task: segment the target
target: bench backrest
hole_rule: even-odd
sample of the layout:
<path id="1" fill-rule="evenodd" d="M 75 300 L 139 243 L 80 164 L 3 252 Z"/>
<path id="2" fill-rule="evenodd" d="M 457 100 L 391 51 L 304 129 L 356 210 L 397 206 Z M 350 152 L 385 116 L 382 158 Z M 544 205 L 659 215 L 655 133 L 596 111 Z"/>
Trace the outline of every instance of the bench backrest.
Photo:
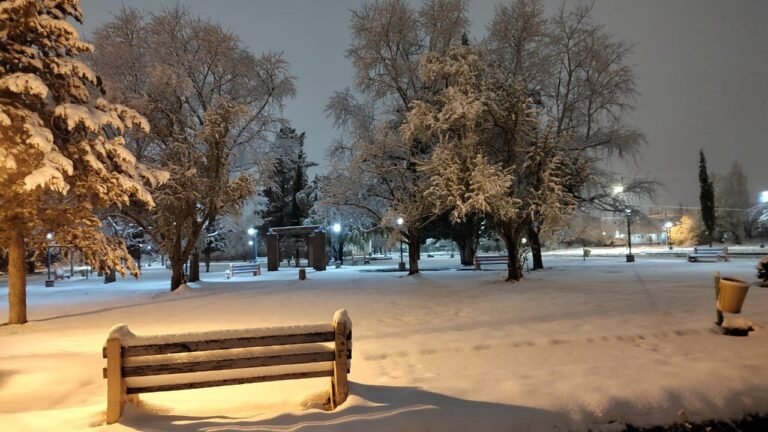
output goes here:
<path id="1" fill-rule="evenodd" d="M 119 419 L 119 413 L 109 416 L 110 406 L 116 403 L 122 404 L 127 395 L 143 393 L 304 378 L 333 377 L 330 401 L 333 408 L 345 400 L 348 392 L 346 380 L 351 358 L 351 323 L 345 310 L 340 310 L 335 313 L 333 323 L 192 333 L 154 336 L 138 336 L 130 332 L 126 325 L 113 326 L 103 351 L 103 357 L 107 359 L 107 367 L 102 371 L 108 380 L 108 421 Z M 229 371 L 223 376 L 215 371 Z M 172 376 L 164 381 L 161 377 L 166 375 Z M 271 367 L 265 373 L 262 367 Z M 145 377 L 153 377 L 149 382 Z"/>
<path id="2" fill-rule="evenodd" d="M 710 254 L 727 253 L 727 247 L 703 247 L 695 246 L 694 249 L 694 253 L 699 254 Z"/>
<path id="3" fill-rule="evenodd" d="M 482 262 L 497 261 L 504 261 L 504 262 L 508 261 L 508 257 L 505 255 L 475 255 L 475 259 L 478 261 Z"/>
<path id="4" fill-rule="evenodd" d="M 260 268 L 260 263 L 247 263 L 239 264 L 234 263 L 230 264 L 230 269 L 235 270 L 247 270 L 251 269 Z"/>

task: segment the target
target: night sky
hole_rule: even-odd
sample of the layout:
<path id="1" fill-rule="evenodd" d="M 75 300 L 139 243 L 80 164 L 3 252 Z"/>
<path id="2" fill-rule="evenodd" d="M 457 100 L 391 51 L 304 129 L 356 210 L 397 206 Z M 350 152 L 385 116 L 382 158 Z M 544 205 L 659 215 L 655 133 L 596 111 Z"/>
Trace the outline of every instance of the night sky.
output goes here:
<path id="1" fill-rule="evenodd" d="M 768 124 L 768 1 L 756 0 L 643 0 L 597 0 L 593 14 L 613 35 L 636 45 L 633 57 L 640 95 L 629 123 L 645 131 L 648 141 L 636 163 L 615 165 L 615 170 L 628 176 L 645 175 L 664 183 L 657 200 L 660 205 L 698 205 L 698 150 L 704 149 L 710 172 L 725 174 L 734 161 L 740 162 L 748 178 L 752 197 L 756 199 L 758 191 L 768 189 L 768 140 L 764 131 Z M 307 132 L 306 148 L 310 159 L 325 165 L 325 148 L 337 135 L 322 110 L 332 92 L 352 85 L 353 69 L 343 54 L 349 43 L 349 10 L 361 4 L 359 0 L 179 0 L 181 4 L 191 6 L 193 13 L 220 23 L 238 35 L 255 54 L 268 50 L 283 51 L 297 80 L 298 97 L 288 102 L 285 114 L 296 129 Z M 110 14 L 125 4 L 149 10 L 175 5 L 177 0 L 82 0 L 85 17 L 83 36 L 87 38 L 90 31 L 110 18 Z M 475 0 L 470 3 L 471 37 L 477 40 L 484 35 L 498 0 Z M 548 9 L 553 12 L 561 2 L 544 0 Z"/>

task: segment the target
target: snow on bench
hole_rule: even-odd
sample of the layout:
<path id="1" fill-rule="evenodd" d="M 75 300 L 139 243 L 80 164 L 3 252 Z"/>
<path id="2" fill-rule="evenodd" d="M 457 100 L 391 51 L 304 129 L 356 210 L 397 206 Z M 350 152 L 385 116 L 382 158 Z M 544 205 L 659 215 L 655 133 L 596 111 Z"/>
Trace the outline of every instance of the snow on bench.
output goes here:
<path id="1" fill-rule="evenodd" d="M 231 263 L 229 269 L 225 271 L 228 280 L 236 274 L 241 273 L 252 273 L 253 277 L 261 274 L 260 263 Z"/>
<path id="2" fill-rule="evenodd" d="M 107 361 L 107 367 L 102 370 L 107 383 L 107 423 L 111 424 L 120 420 L 124 403 L 135 398 L 141 393 L 202 388 L 218 386 L 320 377 L 332 377 L 327 405 L 333 409 L 345 401 L 348 395 L 347 375 L 350 369 L 352 344 L 352 323 L 344 309 L 335 312 L 332 323 L 174 334 L 141 336 L 133 334 L 124 323 L 111 328 L 102 355 Z"/>
<path id="3" fill-rule="evenodd" d="M 474 260 L 475 270 L 481 270 L 481 264 L 508 264 L 508 257 L 505 255 L 487 255 L 483 256 L 479 255 L 475 255 Z"/>
<path id="4" fill-rule="evenodd" d="M 689 253 L 687 257 L 689 262 L 696 262 L 702 259 L 713 259 L 717 261 L 729 261 L 727 247 L 722 247 L 718 248 L 714 247 L 705 247 L 695 246 L 693 253 Z"/>

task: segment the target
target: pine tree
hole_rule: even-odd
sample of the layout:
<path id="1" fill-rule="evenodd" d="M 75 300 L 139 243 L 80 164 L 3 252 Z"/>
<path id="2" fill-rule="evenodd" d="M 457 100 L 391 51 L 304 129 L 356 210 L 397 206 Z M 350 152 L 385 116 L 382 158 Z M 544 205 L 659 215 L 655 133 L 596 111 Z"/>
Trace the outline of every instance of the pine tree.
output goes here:
<path id="1" fill-rule="evenodd" d="M 278 156 L 273 172 L 273 185 L 264 191 L 264 195 L 267 200 L 267 207 L 260 212 L 265 228 L 302 225 L 304 221 L 309 215 L 311 204 L 308 200 L 308 184 L 307 169 L 317 164 L 308 161 L 303 148 L 306 133 L 297 134 L 295 129 L 286 127 L 278 132 L 275 144 L 275 152 Z"/>
<path id="2" fill-rule="evenodd" d="M 100 99 L 100 79 L 76 57 L 91 51 L 92 47 L 80 40 L 76 30 L 66 19 L 81 21 L 82 15 L 78 0 L 18 0 L 0 2 L 0 108 L 0 246 L 9 250 L 9 323 L 18 324 L 27 322 L 25 258 L 27 249 L 42 249 L 45 245 L 45 233 L 54 232 L 56 243 L 73 245 L 80 249 L 89 263 L 98 269 L 118 269 L 123 275 L 128 271 L 137 276 L 138 270 L 122 240 L 108 237 L 101 229 L 101 222 L 94 212 L 98 208 L 126 206 L 132 199 L 151 207 L 154 201 L 145 188 L 144 181 L 155 185 L 165 179 L 165 175 L 137 163 L 134 155 L 126 149 L 123 133 L 133 127 L 148 131 L 148 122 L 132 110 Z"/>
<path id="3" fill-rule="evenodd" d="M 700 195 L 701 216 L 706 230 L 706 236 L 708 244 L 711 248 L 714 234 L 716 221 L 715 210 L 714 183 L 710 180 L 707 172 L 706 161 L 703 150 L 700 150 L 699 173 Z"/>

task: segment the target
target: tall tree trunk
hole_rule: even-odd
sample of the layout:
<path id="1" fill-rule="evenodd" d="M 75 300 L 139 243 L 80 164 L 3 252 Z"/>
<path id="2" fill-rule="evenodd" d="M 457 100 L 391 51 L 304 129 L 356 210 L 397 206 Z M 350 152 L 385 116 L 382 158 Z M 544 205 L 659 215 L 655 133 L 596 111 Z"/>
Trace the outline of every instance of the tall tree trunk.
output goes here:
<path id="1" fill-rule="evenodd" d="M 188 282 L 196 282 L 200 280 L 200 274 L 199 270 L 200 266 L 200 255 L 199 251 L 196 250 L 191 254 L 189 274 Z"/>
<path id="2" fill-rule="evenodd" d="M 544 269 L 541 247 L 539 232 L 532 226 L 529 226 L 528 230 L 528 234 L 530 245 L 533 264 L 533 270 Z"/>
<path id="3" fill-rule="evenodd" d="M 411 228 L 407 231 L 409 251 L 408 250 L 409 270 L 408 275 L 419 273 L 420 244 L 420 234 L 419 230 Z"/>
<path id="4" fill-rule="evenodd" d="M 461 264 L 467 266 L 471 266 L 474 264 L 473 262 L 476 251 L 474 247 L 474 241 L 467 241 L 464 245 L 461 252 Z"/>
<path id="5" fill-rule="evenodd" d="M 26 285 L 25 251 L 24 238 L 21 231 L 16 230 L 11 233 L 11 238 L 8 249 L 9 267 L 8 265 L 9 279 L 9 294 L 8 298 L 9 304 L 9 324 L 23 324 L 27 322 Z"/>
<path id="6" fill-rule="evenodd" d="M 461 237 L 455 237 L 454 240 L 457 246 L 459 253 L 461 265 L 471 265 L 466 263 L 465 256 L 465 248 L 467 244 L 467 242 L 465 238 Z"/>
<path id="7" fill-rule="evenodd" d="M 208 273 L 210 272 L 211 254 L 211 252 L 205 252 L 204 254 L 205 272 Z"/>
<path id="8" fill-rule="evenodd" d="M 171 285 L 171 291 L 175 291 L 184 281 L 184 274 L 183 269 L 184 265 L 184 261 L 179 259 L 171 260 L 171 268 L 172 272 Z"/>
<path id="9" fill-rule="evenodd" d="M 519 243 L 524 225 L 521 223 L 514 227 L 505 227 L 500 234 L 506 245 L 508 253 L 508 275 L 506 281 L 519 281 L 523 276 L 519 253 L 520 253 Z"/>

